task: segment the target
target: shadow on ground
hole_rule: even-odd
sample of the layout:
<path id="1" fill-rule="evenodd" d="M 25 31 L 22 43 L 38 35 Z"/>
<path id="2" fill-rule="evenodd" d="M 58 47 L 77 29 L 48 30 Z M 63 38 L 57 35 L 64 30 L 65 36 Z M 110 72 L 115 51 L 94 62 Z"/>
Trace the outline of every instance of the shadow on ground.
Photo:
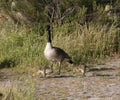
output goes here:
<path id="1" fill-rule="evenodd" d="M 5 68 L 10 68 L 11 66 L 14 67 L 15 65 L 15 61 L 11 60 L 8 60 L 6 59 L 0 63 L 0 69 Z"/>
<path id="2" fill-rule="evenodd" d="M 88 70 L 88 72 L 95 71 L 105 71 L 112 70 L 116 70 L 113 68 L 102 68 L 98 67 L 100 68 L 92 68 Z"/>
<path id="3" fill-rule="evenodd" d="M 47 76 L 47 78 L 67 78 L 74 77 L 76 76 L 70 75 L 49 75 L 51 76 Z"/>

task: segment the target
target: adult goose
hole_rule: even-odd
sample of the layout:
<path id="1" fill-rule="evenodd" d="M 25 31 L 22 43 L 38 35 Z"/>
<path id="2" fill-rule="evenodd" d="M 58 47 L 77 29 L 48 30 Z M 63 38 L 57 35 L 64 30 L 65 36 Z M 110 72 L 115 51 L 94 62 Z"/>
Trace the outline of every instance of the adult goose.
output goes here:
<path id="1" fill-rule="evenodd" d="M 61 64 L 65 59 L 70 63 L 72 64 L 73 63 L 70 57 L 63 49 L 56 47 L 55 48 L 52 44 L 51 37 L 51 30 L 50 25 L 47 25 L 46 30 L 48 34 L 48 39 L 44 52 L 44 54 L 48 61 L 49 60 L 51 63 L 51 70 L 53 73 L 53 64 L 56 60 L 58 62 L 59 66 L 58 74 L 60 75 L 61 71 Z"/>

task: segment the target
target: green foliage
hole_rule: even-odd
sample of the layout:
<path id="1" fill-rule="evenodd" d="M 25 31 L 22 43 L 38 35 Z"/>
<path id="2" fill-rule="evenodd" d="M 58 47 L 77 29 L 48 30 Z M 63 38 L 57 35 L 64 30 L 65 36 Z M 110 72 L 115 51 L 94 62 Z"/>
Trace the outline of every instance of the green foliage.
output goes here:
<path id="1" fill-rule="evenodd" d="M 6 67 L 10 67 L 15 65 L 15 66 L 19 64 L 34 64 L 34 63 L 38 64 L 43 52 L 44 44 L 44 38 L 38 34 L 37 36 L 37 34 L 33 34 L 32 32 L 28 34 L 24 33 L 21 32 L 24 30 L 20 30 L 22 31 L 15 33 L 17 32 L 13 32 L 8 35 L 0 40 L 0 55 L 1 53 L 0 62 L 4 63 L 2 62 L 8 61 L 9 64 L 9 60 L 10 61 L 14 63 L 9 65 L 11 66 L 7 66 Z M 4 66 L 2 66 L 4 67 L 6 66 Z"/>
<path id="2" fill-rule="evenodd" d="M 70 55 L 76 64 L 85 63 L 90 63 L 94 62 L 97 58 L 103 57 L 110 56 L 115 52 L 119 52 L 120 48 L 120 44 L 119 42 L 120 38 L 119 27 L 119 17 L 113 13 L 115 15 L 113 16 L 107 16 L 107 15 L 104 11 L 104 6 L 96 0 L 80 0 L 82 1 L 76 0 L 70 0 L 61 2 L 54 0 L 43 1 L 36 0 L 38 1 L 21 1 L 19 0 L 14 2 L 16 2 L 16 9 L 13 11 L 9 10 L 10 8 L 11 1 L 6 2 L 2 0 L 0 5 L 4 8 L 2 12 L 3 12 L 9 16 L 11 20 L 16 17 L 17 12 L 20 12 L 23 17 L 23 20 L 25 16 L 25 19 L 29 22 L 27 27 L 25 23 L 24 19 L 22 24 L 16 23 L 11 23 L 11 21 L 6 21 L 5 19 L 0 21 L 0 67 L 7 67 L 33 65 L 37 66 L 46 65 L 48 64 L 43 54 L 44 48 L 45 48 L 46 38 L 45 26 L 49 23 L 47 13 L 48 10 L 52 16 L 53 13 L 53 18 L 51 22 L 51 26 L 53 27 L 53 34 L 52 32 L 53 40 L 53 44 L 58 46 L 66 50 Z M 1 4 L 6 4 L 8 4 L 6 6 Z M 89 4 L 90 6 L 91 9 L 89 9 Z M 59 25 L 59 21 L 61 22 Z"/>
<path id="3" fill-rule="evenodd" d="M 61 32 L 58 27 L 56 30 L 55 28 L 55 32 L 52 33 L 56 36 L 52 39 L 55 40 L 52 42 L 56 45 L 59 45 L 60 47 L 65 48 L 66 51 L 71 55 L 73 59 L 76 64 L 84 63 L 94 63 L 96 59 L 105 57 L 110 56 L 115 52 L 114 49 L 116 47 L 114 47 L 116 44 L 118 49 L 120 46 L 120 44 L 118 42 L 114 42 L 117 41 L 118 41 L 118 37 L 120 40 L 120 37 L 118 36 L 119 28 L 116 28 L 116 26 L 112 25 L 108 27 L 107 25 L 102 25 L 98 23 L 90 23 L 83 26 L 74 23 L 74 26 L 70 25 L 72 26 L 64 25 L 63 28 L 64 26 L 64 31 L 61 26 Z M 73 30 L 75 30 L 71 32 L 73 33 L 70 33 L 72 29 Z M 117 36 L 117 40 L 116 39 L 116 34 Z M 63 41 L 63 43 L 60 42 Z"/>

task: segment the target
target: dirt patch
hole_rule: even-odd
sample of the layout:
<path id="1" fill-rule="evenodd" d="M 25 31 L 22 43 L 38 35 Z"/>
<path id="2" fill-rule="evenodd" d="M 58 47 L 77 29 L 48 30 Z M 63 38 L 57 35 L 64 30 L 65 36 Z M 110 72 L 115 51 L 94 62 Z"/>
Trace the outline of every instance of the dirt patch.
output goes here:
<path id="1" fill-rule="evenodd" d="M 78 74 L 80 73 L 76 73 L 76 76 L 73 76 L 69 74 L 65 73 L 62 74 L 62 76 L 54 76 L 56 75 L 47 78 L 33 77 L 32 77 L 29 75 L 24 75 L 26 74 L 21 75 L 7 74 L 1 71 L 0 87 L 1 86 L 8 86 L 6 87 L 12 86 L 17 83 L 18 87 L 26 86 L 29 87 L 29 83 L 28 85 L 24 85 L 27 84 L 23 82 L 23 79 L 28 79 L 26 78 L 31 77 L 34 84 L 35 89 L 34 92 L 35 97 L 45 100 L 119 100 L 120 96 L 120 59 L 113 59 L 101 65 L 96 65 L 92 67 L 91 67 L 87 70 L 86 77 L 82 77 Z M 19 81 L 17 80 L 19 77 Z"/>

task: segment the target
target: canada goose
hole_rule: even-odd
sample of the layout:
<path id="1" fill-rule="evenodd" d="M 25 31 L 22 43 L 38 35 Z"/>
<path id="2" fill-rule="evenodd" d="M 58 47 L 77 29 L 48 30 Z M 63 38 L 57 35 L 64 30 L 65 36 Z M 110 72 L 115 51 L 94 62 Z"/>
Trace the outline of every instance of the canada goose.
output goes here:
<path id="1" fill-rule="evenodd" d="M 46 30 L 48 33 L 48 39 L 44 52 L 45 57 L 51 62 L 51 69 L 53 73 L 53 64 L 56 60 L 58 62 L 59 66 L 58 74 L 60 75 L 61 71 L 61 64 L 66 58 L 68 62 L 72 64 L 73 63 L 71 59 L 67 53 L 63 50 L 57 47 L 52 46 L 51 36 L 51 32 L 50 25 L 47 25 Z"/>

